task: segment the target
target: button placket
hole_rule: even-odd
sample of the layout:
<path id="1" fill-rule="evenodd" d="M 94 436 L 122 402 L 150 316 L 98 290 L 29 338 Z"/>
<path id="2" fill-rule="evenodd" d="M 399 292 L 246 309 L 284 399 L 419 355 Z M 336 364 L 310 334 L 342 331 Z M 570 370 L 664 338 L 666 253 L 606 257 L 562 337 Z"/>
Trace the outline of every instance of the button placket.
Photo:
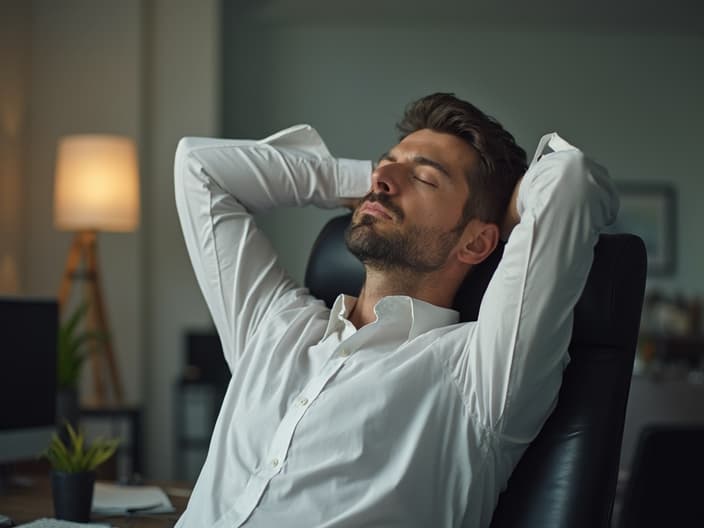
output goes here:
<path id="1" fill-rule="evenodd" d="M 266 469 L 262 474 L 267 482 L 282 470 L 296 425 L 306 413 L 311 404 L 320 393 L 325 385 L 343 365 L 344 361 L 327 364 L 320 374 L 311 380 L 294 401 L 295 402 L 284 416 L 274 436 L 269 454 L 264 465 Z"/>

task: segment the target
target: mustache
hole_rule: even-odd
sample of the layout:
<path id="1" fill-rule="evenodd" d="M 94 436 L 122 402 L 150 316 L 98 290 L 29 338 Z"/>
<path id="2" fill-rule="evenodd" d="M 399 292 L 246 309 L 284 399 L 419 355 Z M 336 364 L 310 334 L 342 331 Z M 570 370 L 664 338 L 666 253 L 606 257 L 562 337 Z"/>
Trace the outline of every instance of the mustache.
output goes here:
<path id="1" fill-rule="evenodd" d="M 391 201 L 391 198 L 386 193 L 376 193 L 370 190 L 362 199 L 358 207 L 359 207 L 366 202 L 377 202 L 389 211 L 399 220 L 403 220 L 405 215 L 402 209 Z"/>

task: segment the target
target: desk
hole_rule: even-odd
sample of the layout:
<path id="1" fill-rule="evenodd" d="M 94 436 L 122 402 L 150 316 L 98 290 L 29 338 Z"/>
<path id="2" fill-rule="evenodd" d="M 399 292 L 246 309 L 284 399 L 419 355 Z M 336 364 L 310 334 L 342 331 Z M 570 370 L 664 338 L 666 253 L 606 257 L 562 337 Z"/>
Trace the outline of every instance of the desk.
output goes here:
<path id="1" fill-rule="evenodd" d="M 38 476 L 31 476 L 32 485 L 26 486 L 14 486 L 0 494 L 0 513 L 9 516 L 15 523 L 19 524 L 46 517 L 50 518 L 54 517 L 53 502 L 48 474 L 46 477 Z M 92 520 L 99 522 L 105 522 L 120 528 L 163 528 L 172 527 L 185 509 L 188 498 L 176 495 L 170 491 L 186 489 L 186 485 L 179 483 L 154 482 L 149 484 L 159 485 L 168 495 L 176 511 L 170 514 L 130 516 L 94 516 Z"/>

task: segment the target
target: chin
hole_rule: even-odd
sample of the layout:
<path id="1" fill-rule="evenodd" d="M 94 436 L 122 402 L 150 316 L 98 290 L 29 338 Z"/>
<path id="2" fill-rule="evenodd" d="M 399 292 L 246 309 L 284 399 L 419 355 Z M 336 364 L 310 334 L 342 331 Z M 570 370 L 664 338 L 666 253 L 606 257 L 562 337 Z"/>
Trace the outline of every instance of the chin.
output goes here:
<path id="1" fill-rule="evenodd" d="M 371 226 L 377 223 L 378 219 L 371 215 L 365 213 L 361 213 L 356 219 L 354 217 L 352 220 L 352 228 L 367 226 Z"/>

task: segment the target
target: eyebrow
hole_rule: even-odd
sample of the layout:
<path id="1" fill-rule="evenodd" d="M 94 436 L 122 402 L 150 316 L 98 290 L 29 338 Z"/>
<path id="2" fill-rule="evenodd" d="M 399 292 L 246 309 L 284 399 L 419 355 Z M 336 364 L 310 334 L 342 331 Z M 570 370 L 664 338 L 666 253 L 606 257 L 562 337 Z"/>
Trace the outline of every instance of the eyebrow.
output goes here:
<path id="1" fill-rule="evenodd" d="M 421 165 L 429 166 L 434 168 L 443 174 L 450 179 L 452 179 L 452 177 L 447 169 L 440 163 L 436 161 L 423 156 L 418 155 L 413 157 L 412 160 L 415 163 Z M 397 158 L 390 152 L 384 152 L 379 158 L 378 162 L 385 160 L 395 162 Z"/>
<path id="2" fill-rule="evenodd" d="M 443 165 L 436 161 L 422 156 L 414 156 L 413 161 L 418 164 L 429 166 L 434 168 L 445 175 L 448 178 L 452 179 L 448 171 Z"/>

